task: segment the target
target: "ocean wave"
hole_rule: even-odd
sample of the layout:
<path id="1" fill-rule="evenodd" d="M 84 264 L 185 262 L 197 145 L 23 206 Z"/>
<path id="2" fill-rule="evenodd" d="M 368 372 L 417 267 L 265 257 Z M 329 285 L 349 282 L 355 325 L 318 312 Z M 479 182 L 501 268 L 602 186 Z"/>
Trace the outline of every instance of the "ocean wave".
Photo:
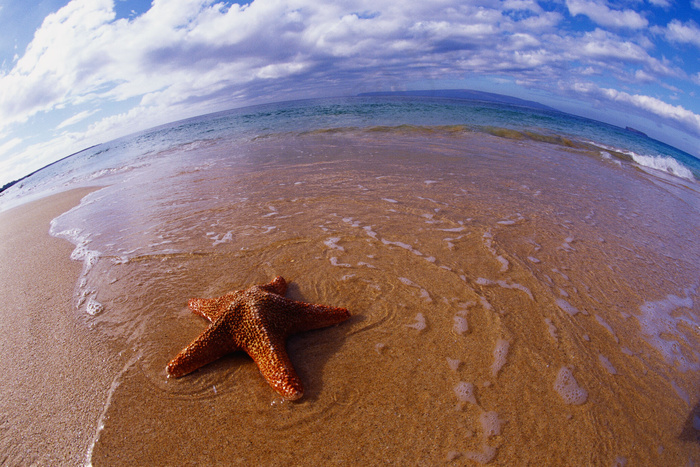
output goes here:
<path id="1" fill-rule="evenodd" d="M 641 166 L 650 168 L 668 173 L 672 175 L 692 181 L 695 181 L 695 178 L 691 171 L 681 163 L 672 157 L 656 156 L 646 156 L 633 153 L 630 155 L 637 164 Z"/>
<path id="2" fill-rule="evenodd" d="M 677 177 L 692 181 L 697 181 L 691 170 L 676 159 L 669 156 L 661 156 L 641 155 L 631 151 L 608 146 L 603 144 L 591 141 L 585 142 L 600 148 L 630 157 L 634 163 L 643 168 L 649 168 L 655 170 L 664 172 Z M 603 153 L 603 158 L 607 158 Z M 606 152 L 609 157 L 611 155 Z"/>

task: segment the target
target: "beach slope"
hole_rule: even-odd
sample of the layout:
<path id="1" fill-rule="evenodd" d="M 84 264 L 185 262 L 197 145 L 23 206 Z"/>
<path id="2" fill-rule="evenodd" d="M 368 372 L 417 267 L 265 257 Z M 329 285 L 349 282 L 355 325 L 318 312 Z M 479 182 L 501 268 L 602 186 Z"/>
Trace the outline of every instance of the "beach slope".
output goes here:
<path id="1" fill-rule="evenodd" d="M 83 463 L 85 454 L 95 435 L 94 428 L 104 405 L 109 384 L 105 376 L 111 373 L 107 347 L 75 316 L 72 294 L 83 265 L 69 259 L 73 247 L 69 242 L 49 236 L 50 220 L 76 204 L 92 189 L 77 189 L 62 194 L 49 197 L 0 213 L 0 351 L 0 434 L 0 462 L 4 465 L 50 465 Z"/>

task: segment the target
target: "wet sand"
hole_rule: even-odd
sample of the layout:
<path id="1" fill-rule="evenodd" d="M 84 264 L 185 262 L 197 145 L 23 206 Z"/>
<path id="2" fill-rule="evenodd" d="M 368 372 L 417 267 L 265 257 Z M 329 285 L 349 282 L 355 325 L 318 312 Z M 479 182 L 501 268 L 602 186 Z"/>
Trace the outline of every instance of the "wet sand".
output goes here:
<path id="1" fill-rule="evenodd" d="M 160 241 L 171 249 L 130 255 L 104 254 L 85 278 L 103 309 L 94 316 L 76 313 L 72 296 L 81 265 L 67 261 L 71 245 L 46 235 L 49 210 L 41 220 L 26 205 L 12 214 L 13 242 L 29 222 L 37 232 L 27 247 L 43 253 L 23 259 L 41 262 L 30 285 L 28 269 L 1 292 L 15 311 L 56 301 L 54 307 L 19 317 L 25 324 L 2 322 L 14 339 L 3 343 L 2 377 L 44 399 L 40 410 L 63 415 L 73 437 L 61 444 L 66 432 L 3 393 L 3 408 L 12 406 L 16 435 L 6 438 L 21 462 L 29 445 L 21 436 L 30 431 L 54 444 L 38 445 L 29 459 L 90 459 L 94 465 L 230 465 L 262 462 L 268 465 L 338 464 L 573 465 L 680 465 L 700 461 L 700 445 L 693 423 L 699 397 L 697 260 L 698 190 L 667 182 L 587 153 L 549 144 L 505 140 L 490 136 L 378 136 L 312 135 L 295 139 L 257 141 L 244 149 L 256 162 L 229 170 L 212 164 L 178 172 L 162 187 L 148 186 L 149 193 L 172 193 L 155 214 L 163 223 L 148 229 L 152 239 L 111 236 L 105 244 Z M 206 322 L 186 309 L 187 298 L 215 296 L 269 280 L 279 273 L 290 282 L 289 298 L 349 308 L 353 318 L 340 325 L 292 337 L 288 343 L 289 354 L 304 384 L 305 396 L 298 402 L 284 402 L 265 383 L 251 359 L 241 353 L 226 357 L 182 379 L 167 379 L 166 362 L 206 328 Z M 42 341 L 19 358 L 7 359 L 8 349 L 25 349 L 27 339 Z M 96 209 L 114 195 L 108 189 L 92 195 L 90 208 Z M 67 209 L 78 198 L 62 196 L 43 201 Z M 15 261 L 15 248 L 3 251 L 3 268 Z M 70 412 L 74 399 L 85 403 L 81 417 Z M 174 199 L 183 186 L 185 196 L 195 207 Z M 25 369 L 49 360 L 48 370 Z M 138 220 L 147 225 L 150 215 L 140 211 Z M 216 194 L 227 202 L 212 209 Z M 39 295 L 27 291 L 46 289 L 55 293 Z M 465 160 L 463 151 L 483 155 Z"/>
<path id="2" fill-rule="evenodd" d="M 96 424 L 104 403 L 114 369 L 113 358 L 102 342 L 76 319 L 73 293 L 82 265 L 69 259 L 73 247 L 66 241 L 50 237 L 48 231 L 51 219 L 76 205 L 92 189 L 78 189 L 27 204 L 0 214 L 0 326 L 0 424 L 2 428 L 0 442 L 0 462 L 4 465 L 78 465 L 85 461 L 86 452 L 94 437 Z"/>

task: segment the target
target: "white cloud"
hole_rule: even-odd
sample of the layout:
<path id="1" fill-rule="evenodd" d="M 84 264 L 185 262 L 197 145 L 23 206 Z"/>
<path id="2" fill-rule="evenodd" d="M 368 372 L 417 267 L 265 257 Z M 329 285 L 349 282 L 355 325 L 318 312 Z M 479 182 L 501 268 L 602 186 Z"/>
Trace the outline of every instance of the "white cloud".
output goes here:
<path id="1" fill-rule="evenodd" d="M 560 13 L 552 11 L 553 12 L 545 12 L 541 14 L 528 17 L 518 22 L 518 25 L 530 32 L 542 32 L 554 29 L 562 20 L 563 18 Z"/>
<path id="2" fill-rule="evenodd" d="M 68 102 L 75 89 L 82 94 L 92 86 L 98 86 L 101 82 L 91 82 L 89 74 L 94 67 L 90 62 L 98 62 L 105 59 L 96 53 L 95 43 L 102 31 L 100 26 L 114 17 L 111 2 L 107 0 L 72 1 L 62 9 L 46 18 L 23 55 L 9 73 L 0 77 L 0 119 L 4 124 L 25 121 L 37 112 L 50 110 Z"/>
<path id="3" fill-rule="evenodd" d="M 597 28 L 595 31 L 587 33 L 579 40 L 573 39 L 572 48 L 582 55 L 597 59 L 609 60 L 612 59 L 622 60 L 630 62 L 643 62 L 648 60 L 649 56 L 647 52 L 641 47 L 630 41 L 623 40 L 614 34 Z"/>
<path id="4" fill-rule="evenodd" d="M 698 9 L 700 10 L 700 0 L 692 0 L 691 4 L 693 8 Z"/>
<path id="5" fill-rule="evenodd" d="M 671 4 L 671 0 L 649 0 L 649 3 L 657 7 L 668 9 L 666 8 L 670 8 Z"/>
<path id="6" fill-rule="evenodd" d="M 15 137 L 1 144 L 0 145 L 0 156 L 5 154 L 9 152 L 11 150 L 18 145 L 22 143 L 23 139 Z"/>
<path id="7" fill-rule="evenodd" d="M 654 97 L 636 94 L 633 95 L 612 89 L 602 89 L 611 100 L 628 103 L 634 106 L 650 112 L 663 118 L 676 121 L 693 130 L 695 134 L 700 135 L 700 115 L 696 114 L 689 110 L 679 105 L 674 106 Z"/>
<path id="8" fill-rule="evenodd" d="M 57 125 L 56 129 L 61 129 L 75 124 L 89 117 L 97 112 L 96 110 L 88 111 L 87 110 L 78 113 L 67 119 Z"/>
<path id="9" fill-rule="evenodd" d="M 669 104 L 657 98 L 639 94 L 632 94 L 614 89 L 598 87 L 597 85 L 587 82 L 576 82 L 569 88 L 578 93 L 581 93 L 604 99 L 653 114 L 667 121 L 672 122 L 698 136 L 700 136 L 700 115 L 693 112 L 680 105 L 675 105 Z"/>
<path id="10" fill-rule="evenodd" d="M 532 0 L 505 0 L 502 7 L 506 10 L 510 10 L 531 11 L 539 13 L 543 11 L 540 5 L 536 1 Z"/>
<path id="11" fill-rule="evenodd" d="M 643 65 L 648 76 L 665 77 L 683 77 L 683 72 L 665 59 L 660 60 L 650 55 L 645 48 L 630 40 L 626 40 L 613 33 L 599 29 L 586 33 L 582 36 L 566 38 L 562 47 L 569 58 L 591 64 L 620 76 L 626 65 Z"/>
<path id="12" fill-rule="evenodd" d="M 638 82 L 651 82 L 655 81 L 655 78 L 643 70 L 636 70 L 635 75 L 635 80 Z"/>
<path id="13" fill-rule="evenodd" d="M 648 26 L 648 20 L 634 10 L 614 10 L 609 8 L 606 3 L 593 0 L 566 0 L 566 4 L 568 8 L 569 12 L 572 16 L 581 15 L 585 15 L 598 24 L 604 26 L 618 28 L 640 29 Z"/>
<path id="14" fill-rule="evenodd" d="M 672 42 L 687 43 L 692 44 L 699 48 L 700 48 L 700 28 L 697 23 L 691 20 L 685 23 L 679 21 L 674 19 L 667 25 L 666 34 L 666 38 Z"/>

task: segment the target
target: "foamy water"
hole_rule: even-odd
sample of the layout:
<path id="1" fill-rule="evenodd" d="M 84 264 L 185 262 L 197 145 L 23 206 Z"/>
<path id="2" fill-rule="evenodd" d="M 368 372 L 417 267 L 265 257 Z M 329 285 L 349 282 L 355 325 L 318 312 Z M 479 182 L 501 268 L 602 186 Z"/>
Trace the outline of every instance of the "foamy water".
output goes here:
<path id="1" fill-rule="evenodd" d="M 550 456 L 581 456 L 559 437 L 573 429 L 578 440 L 595 443 L 603 423 L 617 425 L 612 451 L 592 455 L 599 461 L 653 459 L 634 450 L 639 443 L 664 442 L 666 457 L 692 460 L 694 452 L 674 443 L 665 419 L 630 424 L 615 414 L 634 414 L 640 403 L 660 397 L 675 411 L 688 413 L 697 399 L 700 342 L 697 291 L 700 246 L 689 233 L 697 226 L 698 210 L 679 201 L 672 211 L 661 211 L 642 200 L 661 194 L 657 185 L 635 171 L 615 172 L 596 158 L 559 152 L 558 147 L 540 143 L 508 143 L 494 137 L 477 135 L 418 137 L 387 131 L 379 136 L 360 131 L 354 134 L 274 137 L 242 144 L 230 156 L 214 145 L 179 154 L 178 166 L 156 163 L 121 182 L 92 193 L 76 208 L 54 220 L 51 232 L 75 243 L 74 258 L 86 264 L 76 288 L 76 309 L 91 326 L 138 356 L 134 366 L 146 380 L 157 405 L 187 404 L 197 412 L 196 400 L 225 404 L 241 417 L 259 420 L 248 434 L 258 439 L 271 433 L 283 444 L 301 433 L 326 433 L 322 424 L 368 426 L 379 420 L 402 431 L 402 438 L 390 444 L 393 459 L 415 460 L 430 445 L 429 459 L 491 463 L 519 459 L 531 441 L 530 426 L 546 419 Z M 308 389 L 303 403 L 283 409 L 248 360 L 242 357 L 224 360 L 180 380 L 168 380 L 163 369 L 170 358 L 207 326 L 185 308 L 188 297 L 210 297 L 266 280 L 280 273 L 292 283 L 292 298 L 347 307 L 355 317 L 346 324 L 290 340 L 289 349 Z M 107 460 L 124 406 L 117 390 L 110 398 L 91 456 Z M 339 456 L 351 446 L 377 449 L 373 442 L 360 435 L 340 445 L 330 439 L 325 447 L 312 442 L 304 448 L 305 456 Z M 631 175 L 640 193 L 622 198 L 608 187 L 622 186 Z M 283 410 L 285 423 L 274 422 Z M 454 157 L 466 150 L 471 157 Z"/>
<path id="2" fill-rule="evenodd" d="M 597 142 L 587 141 L 593 145 L 606 150 L 601 152 L 601 156 L 610 161 L 612 157 L 609 151 L 615 152 L 630 157 L 640 168 L 647 169 L 652 169 L 652 174 L 655 171 L 662 172 L 691 181 L 696 181 L 697 179 L 690 168 L 675 158 L 667 155 L 650 155 L 638 154 L 633 151 L 609 146 Z"/>

